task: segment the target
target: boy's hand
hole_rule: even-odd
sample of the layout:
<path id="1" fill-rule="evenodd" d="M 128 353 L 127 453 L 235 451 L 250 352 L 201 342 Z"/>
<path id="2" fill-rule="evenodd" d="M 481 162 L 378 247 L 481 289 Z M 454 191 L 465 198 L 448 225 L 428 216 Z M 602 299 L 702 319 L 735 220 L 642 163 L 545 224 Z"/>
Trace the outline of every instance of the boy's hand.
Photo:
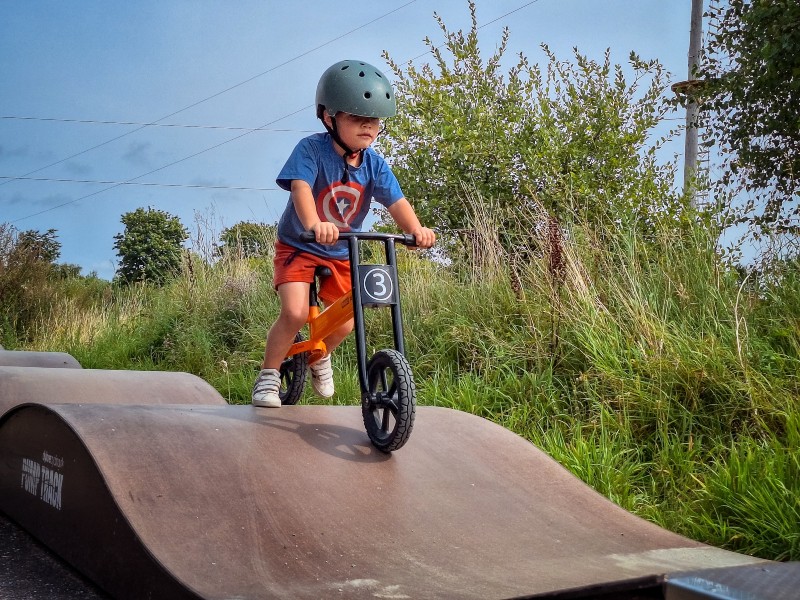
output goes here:
<path id="1" fill-rule="evenodd" d="M 321 244 L 330 245 L 335 243 L 339 237 L 339 230 L 333 223 L 320 221 L 311 227 L 311 231 L 315 232 L 316 241 Z"/>
<path id="2" fill-rule="evenodd" d="M 388 210 L 395 222 L 404 233 L 414 235 L 416 240 L 417 247 L 423 249 L 432 247 L 435 243 L 436 239 L 436 234 L 430 229 L 421 225 L 411 205 L 405 197 L 390 205 Z"/>
<path id="3" fill-rule="evenodd" d="M 410 232 L 415 236 L 417 247 L 425 249 L 434 246 L 436 239 L 436 235 L 434 231 L 426 227 L 420 227 Z"/>

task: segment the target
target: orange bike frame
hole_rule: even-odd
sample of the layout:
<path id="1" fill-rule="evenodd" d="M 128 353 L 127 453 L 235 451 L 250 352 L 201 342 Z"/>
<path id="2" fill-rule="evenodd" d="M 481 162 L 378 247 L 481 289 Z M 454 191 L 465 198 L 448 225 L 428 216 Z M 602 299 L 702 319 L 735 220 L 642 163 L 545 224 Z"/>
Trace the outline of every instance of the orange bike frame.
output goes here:
<path id="1" fill-rule="evenodd" d="M 324 340 L 340 327 L 353 318 L 353 306 L 352 289 L 321 312 L 319 306 L 310 305 L 307 321 L 309 328 L 309 340 L 294 343 L 287 353 L 287 357 L 308 351 L 308 363 L 312 364 L 327 354 L 327 348 Z"/>

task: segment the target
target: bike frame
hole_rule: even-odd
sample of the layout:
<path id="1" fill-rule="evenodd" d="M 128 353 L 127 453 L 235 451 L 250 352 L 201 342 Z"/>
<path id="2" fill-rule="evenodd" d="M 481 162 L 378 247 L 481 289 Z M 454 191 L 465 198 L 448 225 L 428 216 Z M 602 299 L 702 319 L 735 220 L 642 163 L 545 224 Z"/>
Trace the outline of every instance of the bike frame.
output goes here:
<path id="1" fill-rule="evenodd" d="M 363 307 L 388 305 L 391 309 L 391 314 L 395 349 L 404 355 L 404 348 L 399 289 L 393 294 L 390 300 L 379 302 L 365 301 L 360 275 L 360 241 L 379 241 L 383 243 L 386 263 L 392 278 L 392 283 L 397 290 L 396 261 L 396 241 L 400 241 L 406 245 L 414 245 L 414 236 L 369 232 L 341 232 L 340 238 L 348 242 L 351 280 L 351 289 L 343 296 L 321 311 L 316 296 L 316 281 L 312 282 L 309 294 L 309 312 L 307 320 L 309 327 L 309 340 L 297 342 L 290 347 L 287 357 L 304 352 L 309 352 L 309 365 L 317 361 L 328 352 L 323 339 L 353 318 L 354 326 L 359 382 L 362 392 L 368 391 L 367 370 L 367 350 Z M 309 236 L 307 231 L 304 241 L 313 241 L 313 232 Z"/>

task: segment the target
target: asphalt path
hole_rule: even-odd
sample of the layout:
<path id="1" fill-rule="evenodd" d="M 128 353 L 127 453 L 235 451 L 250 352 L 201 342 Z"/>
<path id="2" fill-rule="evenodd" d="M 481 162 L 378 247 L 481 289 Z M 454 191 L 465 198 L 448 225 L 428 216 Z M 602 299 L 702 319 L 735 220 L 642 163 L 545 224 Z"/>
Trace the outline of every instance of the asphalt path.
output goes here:
<path id="1" fill-rule="evenodd" d="M 0 600 L 106 600 L 110 598 L 73 570 L 57 557 L 43 547 L 31 536 L 0 512 Z"/>

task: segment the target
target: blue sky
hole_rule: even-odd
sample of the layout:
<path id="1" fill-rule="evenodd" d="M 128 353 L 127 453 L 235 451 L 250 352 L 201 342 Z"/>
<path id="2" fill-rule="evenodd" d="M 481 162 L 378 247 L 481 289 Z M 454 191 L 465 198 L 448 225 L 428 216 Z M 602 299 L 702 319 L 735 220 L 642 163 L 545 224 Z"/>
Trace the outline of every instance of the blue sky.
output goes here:
<path id="1" fill-rule="evenodd" d="M 400 64 L 412 58 L 417 66 L 431 60 L 423 40 L 427 35 L 437 44 L 442 36 L 432 14 L 437 11 L 451 31 L 470 27 L 467 0 L 397 0 L 352 4 L 310 0 L 306 2 L 179 0 L 120 2 L 85 0 L 76 2 L 0 0 L 0 178 L 0 220 L 22 230 L 57 230 L 62 247 L 61 262 L 74 263 L 109 280 L 117 267 L 113 236 L 123 230 L 120 215 L 140 207 L 161 209 L 179 217 L 195 239 L 205 243 L 223 228 L 241 221 L 275 222 L 286 204 L 286 193 L 275 188 L 275 176 L 298 139 L 322 128 L 314 118 L 313 99 L 318 76 L 332 63 L 345 58 L 363 59 L 389 72 L 380 55 L 385 50 Z M 570 59 L 572 47 L 599 61 L 608 47 L 614 63 L 625 63 L 631 50 L 645 59 L 658 59 L 678 81 L 686 78 L 691 0 L 476 0 L 481 46 L 486 54 L 495 50 L 505 25 L 512 32 L 507 57 L 522 52 L 534 63 L 544 59 L 539 45 L 546 42 L 561 59 Z M 161 185 L 118 185 L 125 182 Z"/>

